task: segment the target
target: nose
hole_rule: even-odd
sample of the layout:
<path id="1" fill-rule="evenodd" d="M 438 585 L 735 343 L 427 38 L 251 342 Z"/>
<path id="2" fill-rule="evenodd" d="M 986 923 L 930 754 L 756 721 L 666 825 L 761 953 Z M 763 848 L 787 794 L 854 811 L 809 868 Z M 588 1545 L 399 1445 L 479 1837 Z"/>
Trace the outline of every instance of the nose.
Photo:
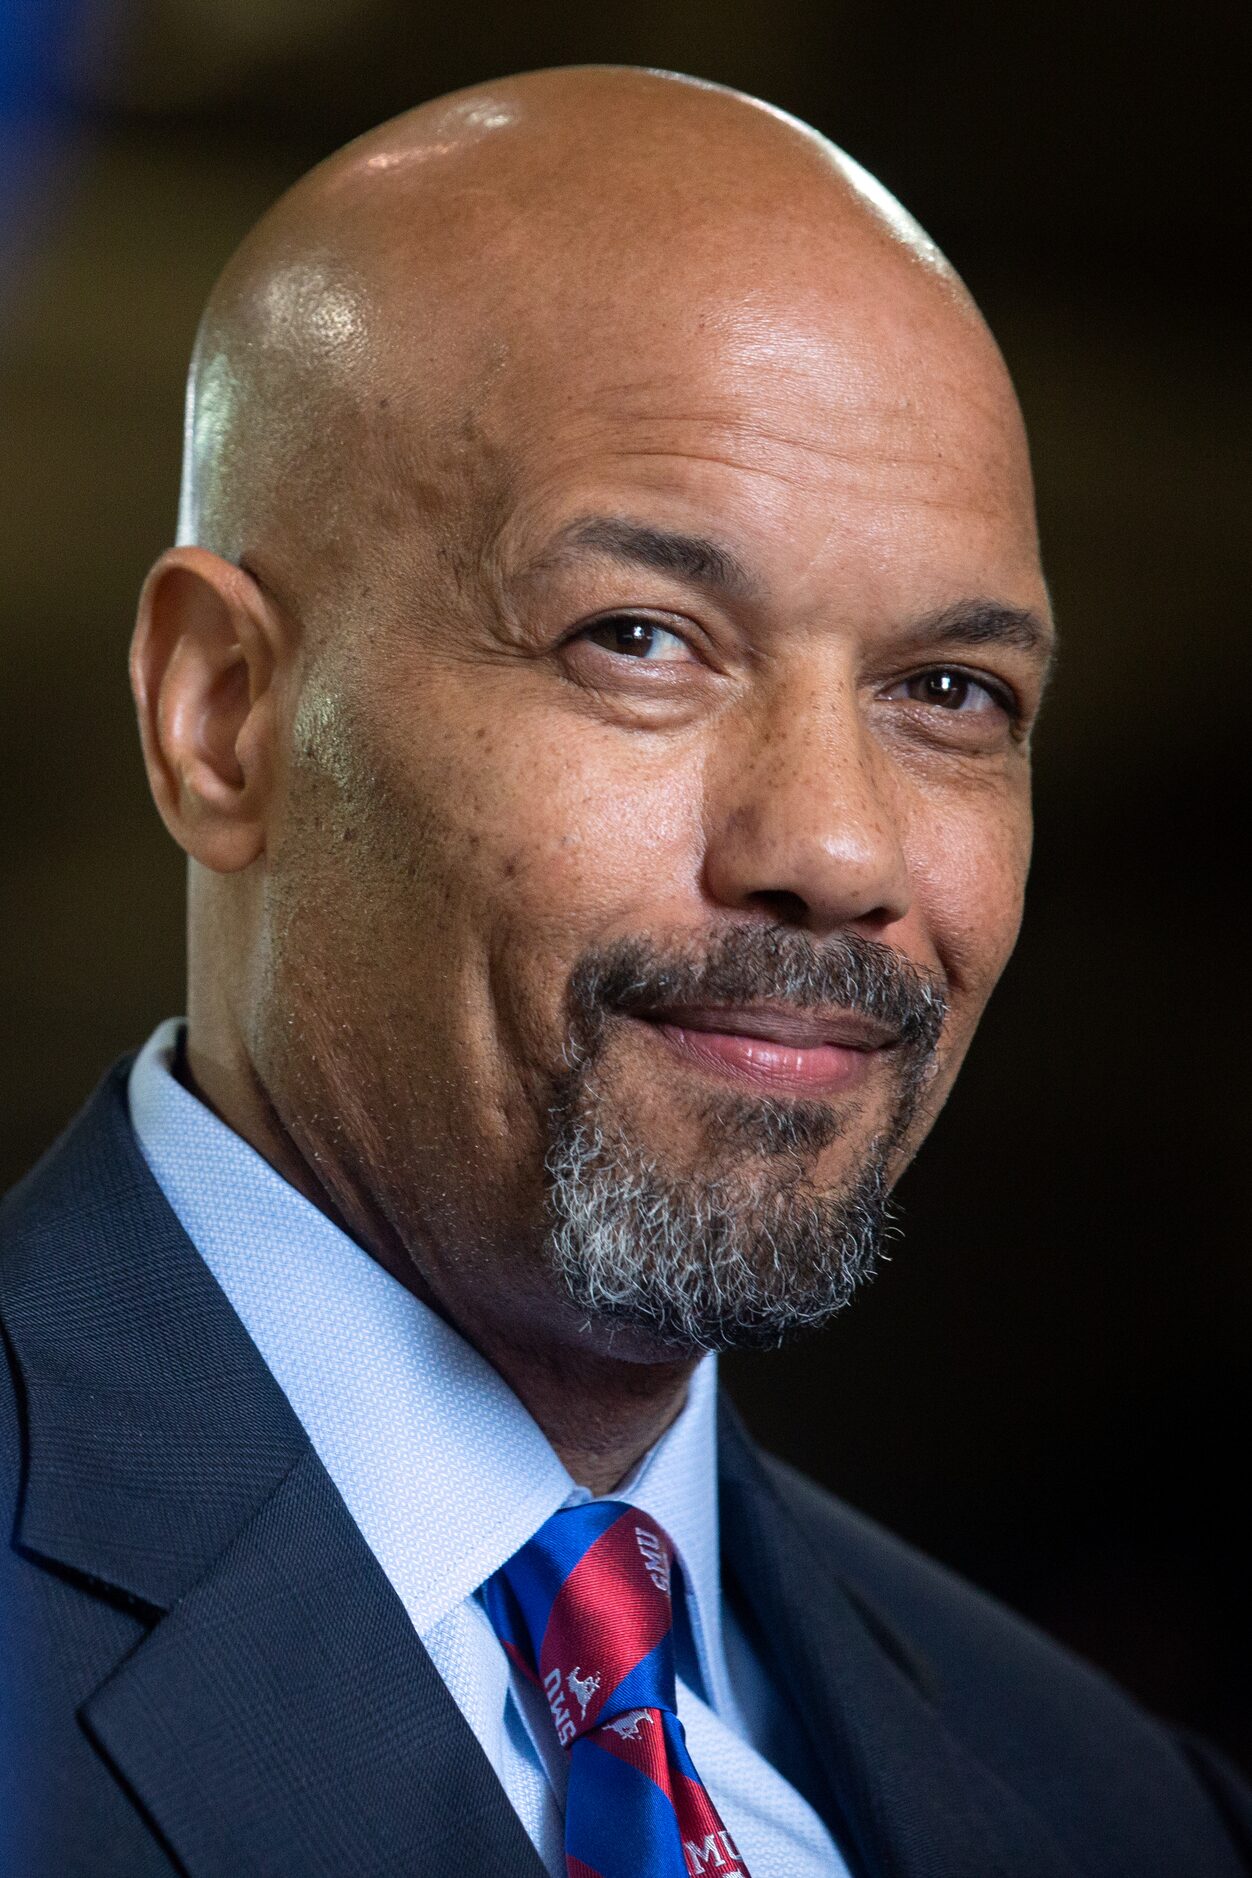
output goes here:
<path id="1" fill-rule="evenodd" d="M 738 911 L 758 911 L 819 934 L 855 925 L 870 937 L 907 916 L 913 898 L 903 835 L 903 790 L 893 766 L 863 720 L 852 680 L 835 683 L 778 687 L 765 708 L 746 714 L 736 727 L 724 722 L 723 743 L 706 768 L 704 885 L 715 902 Z"/>

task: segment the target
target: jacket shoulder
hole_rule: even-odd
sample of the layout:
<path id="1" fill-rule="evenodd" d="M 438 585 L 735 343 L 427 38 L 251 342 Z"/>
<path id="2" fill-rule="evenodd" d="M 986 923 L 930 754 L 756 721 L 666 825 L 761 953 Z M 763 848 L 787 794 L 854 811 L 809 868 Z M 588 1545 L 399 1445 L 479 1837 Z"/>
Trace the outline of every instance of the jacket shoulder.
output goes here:
<path id="1" fill-rule="evenodd" d="M 923 1666 L 930 1659 L 931 1674 L 975 1656 L 1010 1660 L 1021 1670 L 1030 1669 L 1068 1681 L 1072 1675 L 1126 1701 L 1113 1683 L 1001 1602 L 778 1458 L 763 1454 L 762 1463 L 773 1488 L 806 1538 L 835 1568 L 872 1618 L 876 1614 L 911 1641 Z"/>
<path id="2" fill-rule="evenodd" d="M 24 1241 L 53 1227 L 62 1230 L 72 1227 L 75 1217 L 115 1204 L 134 1191 L 139 1161 L 130 1133 L 126 1085 L 134 1059 L 133 1052 L 116 1063 L 106 1074 L 79 1112 L 30 1170 L 0 1198 L 0 1297 L 6 1273 Z M 130 1152 L 118 1152 L 123 1142 Z"/>
<path id="3" fill-rule="evenodd" d="M 942 1715 L 948 1727 L 988 1766 L 1052 1817 L 1063 1837 L 1074 1820 L 1119 1812 L 1169 1820 L 1198 1846 L 1219 1841 L 1240 1854 L 1240 1869 L 1252 1870 L 1252 1799 L 1240 1774 L 1210 1747 L 1154 1717 L 1109 1678 L 994 1598 L 851 1507 L 784 1462 L 761 1456 L 770 1485 L 819 1560 L 832 1568 L 869 1626 Z"/>
<path id="4" fill-rule="evenodd" d="M 1066 1704 L 1078 1693 L 1095 1704 L 1111 1703 L 1121 1714 L 1141 1716 L 1146 1725 L 1157 1726 L 1115 1683 L 985 1591 L 869 1518 L 785 1462 L 763 1454 L 762 1463 L 773 1488 L 812 1547 L 833 1568 L 870 1623 L 909 1657 L 909 1668 L 948 1703 L 976 1696 L 980 1714 L 993 1691 L 1057 1689 Z"/>
<path id="5" fill-rule="evenodd" d="M 154 1826 L 104 1758 L 80 1718 L 84 1706 L 147 1635 L 156 1611 L 78 1561 L 63 1559 L 60 1541 L 97 1511 L 111 1415 L 93 1405 L 125 1402 L 126 1392 L 92 1387 L 106 1369 L 116 1326 L 133 1309 L 130 1296 L 108 1291 L 117 1258 L 129 1248 L 140 1264 L 155 1240 L 149 1228 L 162 1203 L 131 1132 L 126 1097 L 127 1059 L 109 1073 L 76 1120 L 0 1205 L 0 1661 L 0 1872 L 30 1878 L 166 1878 L 177 1867 Z M 73 1392 L 87 1403 L 88 1468 L 61 1472 L 61 1433 L 60 1408 Z M 51 1483 L 58 1521 L 29 1520 L 37 1480 Z M 149 1450 L 136 1443 L 136 1476 Z M 92 1252 L 109 1269 L 88 1273 Z"/>
<path id="6" fill-rule="evenodd" d="M 13 1345 L 8 1334 L 8 1304 L 48 1260 L 55 1237 L 96 1205 L 107 1205 L 127 1179 L 117 1157 L 100 1137 L 99 1112 L 125 1102 L 125 1078 L 133 1059 L 127 1058 L 112 1069 L 75 1119 L 29 1171 L 0 1198 L 0 1517 L 5 1518 L 5 1533 L 13 1532 L 23 1461 L 23 1408 L 21 1384 Z"/>

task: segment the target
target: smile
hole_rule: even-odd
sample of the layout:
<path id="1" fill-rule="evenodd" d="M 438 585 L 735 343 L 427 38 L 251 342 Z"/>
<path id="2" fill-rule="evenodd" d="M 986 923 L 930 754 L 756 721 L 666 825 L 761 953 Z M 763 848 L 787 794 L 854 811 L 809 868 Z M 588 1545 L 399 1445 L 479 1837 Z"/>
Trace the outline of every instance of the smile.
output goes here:
<path id="1" fill-rule="evenodd" d="M 751 1086 L 762 1093 L 825 1095 L 848 1092 L 865 1081 L 881 1051 L 895 1042 L 894 1035 L 882 1026 L 848 1012 L 830 1016 L 754 1007 L 678 1009 L 642 1014 L 638 1021 L 646 1023 L 670 1053 L 691 1064 Z"/>

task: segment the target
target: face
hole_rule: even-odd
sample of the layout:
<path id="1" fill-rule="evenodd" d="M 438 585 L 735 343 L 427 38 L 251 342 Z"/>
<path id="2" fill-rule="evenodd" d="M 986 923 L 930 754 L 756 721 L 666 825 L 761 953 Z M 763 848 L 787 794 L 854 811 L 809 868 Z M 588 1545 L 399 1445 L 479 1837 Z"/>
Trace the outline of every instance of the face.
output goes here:
<path id="1" fill-rule="evenodd" d="M 902 273 L 831 310 L 829 295 L 726 296 L 688 312 L 670 296 L 655 328 L 527 331 L 429 467 L 422 504 L 393 493 L 371 513 L 349 574 L 291 594 L 307 650 L 290 686 L 290 761 L 267 850 L 264 984 L 252 1007 L 251 1050 L 284 1123 L 352 1217 L 361 1192 L 402 1242 L 430 1294 L 487 1347 L 503 1325 L 602 1342 L 625 1354 L 768 1341 L 830 1314 L 870 1263 L 887 1193 L 944 1098 L 1017 932 L 1029 851 L 1029 729 L 1042 692 L 1049 626 L 1017 411 L 988 341 L 935 283 Z M 401 393 L 387 406 L 394 437 L 415 422 Z"/>

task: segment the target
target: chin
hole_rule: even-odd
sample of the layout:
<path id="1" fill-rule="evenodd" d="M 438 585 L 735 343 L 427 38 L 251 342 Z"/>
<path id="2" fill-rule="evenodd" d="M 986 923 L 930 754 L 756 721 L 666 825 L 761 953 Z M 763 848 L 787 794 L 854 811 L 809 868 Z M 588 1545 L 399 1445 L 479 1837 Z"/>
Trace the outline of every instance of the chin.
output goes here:
<path id="1" fill-rule="evenodd" d="M 715 1166 L 682 1172 L 591 1119 L 566 1117 L 547 1161 L 547 1262 L 564 1295 L 598 1341 L 629 1360 L 658 1361 L 712 1349 L 768 1349 L 821 1326 L 849 1303 L 857 1287 L 873 1275 L 889 1226 L 890 1142 L 886 1134 L 872 1136 L 853 1152 L 851 1142 L 839 1142 L 846 1171 L 819 1184 L 793 1148 L 772 1147 L 751 1157 L 719 1155 Z"/>

